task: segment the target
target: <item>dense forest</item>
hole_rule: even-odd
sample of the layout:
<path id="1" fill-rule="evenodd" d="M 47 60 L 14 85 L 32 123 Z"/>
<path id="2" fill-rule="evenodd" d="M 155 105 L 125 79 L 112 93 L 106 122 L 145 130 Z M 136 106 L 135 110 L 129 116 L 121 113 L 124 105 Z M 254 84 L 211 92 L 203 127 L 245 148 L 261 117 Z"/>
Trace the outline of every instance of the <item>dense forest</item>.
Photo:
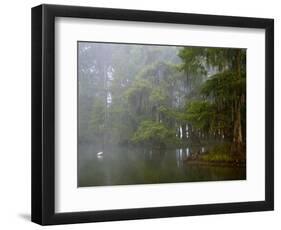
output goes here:
<path id="1" fill-rule="evenodd" d="M 104 151 L 105 146 L 112 145 L 147 148 L 159 151 L 167 149 L 175 149 L 193 145 L 205 146 L 199 151 L 204 152 L 202 159 L 213 161 L 217 159 L 220 161 L 238 159 L 245 159 L 246 133 L 246 49 L 228 48 L 187 47 L 102 43 L 78 42 L 78 81 L 79 99 L 78 103 L 79 111 L 79 143 L 91 142 L 97 146 L 98 151 Z M 198 155 L 198 152 L 190 154 Z"/>

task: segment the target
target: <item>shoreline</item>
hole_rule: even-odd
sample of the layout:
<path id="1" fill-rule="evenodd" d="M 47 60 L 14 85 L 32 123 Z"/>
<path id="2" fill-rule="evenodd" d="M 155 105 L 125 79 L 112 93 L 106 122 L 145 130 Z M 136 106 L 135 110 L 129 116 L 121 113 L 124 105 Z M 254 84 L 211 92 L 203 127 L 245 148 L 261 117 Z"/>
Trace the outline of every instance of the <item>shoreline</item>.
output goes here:
<path id="1" fill-rule="evenodd" d="M 205 166 L 224 167 L 233 167 L 242 168 L 246 167 L 246 162 L 242 161 L 209 161 L 197 159 L 188 159 L 184 160 L 184 162 L 189 165 L 201 165 Z"/>

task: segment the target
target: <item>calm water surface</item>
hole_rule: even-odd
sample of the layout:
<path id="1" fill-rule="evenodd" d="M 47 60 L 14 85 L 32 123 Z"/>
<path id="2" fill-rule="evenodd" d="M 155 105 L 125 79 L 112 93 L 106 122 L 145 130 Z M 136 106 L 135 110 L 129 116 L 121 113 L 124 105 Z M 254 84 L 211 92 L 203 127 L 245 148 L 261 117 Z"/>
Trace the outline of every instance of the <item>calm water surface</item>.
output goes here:
<path id="1" fill-rule="evenodd" d="M 95 146 L 83 143 L 85 144 L 79 144 L 78 165 L 78 187 L 91 186 L 120 185 L 137 184 L 166 183 L 205 181 L 232 180 L 242 180 L 246 179 L 246 169 L 242 167 L 224 167 L 218 166 L 188 165 L 185 161 L 186 158 L 191 152 L 198 151 L 204 152 L 205 148 L 203 147 L 168 150 L 164 151 L 120 147 L 120 146 L 105 148 L 102 155 L 97 155 L 100 150 L 95 150 Z"/>

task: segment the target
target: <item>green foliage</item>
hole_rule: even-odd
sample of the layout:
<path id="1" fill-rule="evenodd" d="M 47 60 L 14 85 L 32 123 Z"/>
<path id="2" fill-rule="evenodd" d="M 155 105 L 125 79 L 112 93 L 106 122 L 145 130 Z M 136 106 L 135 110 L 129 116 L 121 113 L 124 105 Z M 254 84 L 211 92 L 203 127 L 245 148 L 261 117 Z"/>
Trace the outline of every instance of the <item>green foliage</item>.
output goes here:
<path id="1" fill-rule="evenodd" d="M 237 49 L 217 48 L 206 48 L 206 61 L 208 66 L 216 67 L 219 72 L 222 72 L 226 70 L 234 71 L 237 66 L 237 55 L 241 56 L 240 57 L 240 60 L 241 70 L 245 72 L 246 66 L 246 50 L 244 49 Z"/>
<path id="2" fill-rule="evenodd" d="M 206 130 L 210 130 L 213 126 L 214 120 L 215 122 L 216 112 L 215 107 L 210 102 L 206 101 L 193 101 L 188 104 L 184 115 L 184 119 L 192 124 L 196 128 Z"/>
<path id="3" fill-rule="evenodd" d="M 199 73 L 204 74 L 203 68 L 208 73 L 212 73 L 207 78 L 205 82 L 201 82 L 199 89 L 190 78 L 188 84 L 192 84 L 193 91 L 200 92 L 195 94 L 190 90 L 187 96 L 189 100 L 194 100 L 191 102 L 187 102 L 186 111 L 183 111 L 182 119 L 186 121 L 199 132 L 205 131 L 205 133 L 235 140 L 239 139 L 239 143 L 234 143 L 242 146 L 241 131 L 246 129 L 241 126 L 245 126 L 246 118 L 245 114 L 246 76 L 246 50 L 240 49 L 212 48 L 192 48 L 184 48 L 180 50 L 179 55 L 183 61 L 182 65 L 182 69 L 186 72 L 187 76 L 195 76 Z"/>
<path id="4" fill-rule="evenodd" d="M 158 87 L 153 88 L 153 89 L 150 95 L 149 99 L 151 104 L 154 105 L 164 105 L 167 100 L 168 96 L 166 90 L 161 87 L 158 86 Z"/>
<path id="5" fill-rule="evenodd" d="M 176 121 L 183 121 L 185 118 L 185 113 L 181 112 L 179 109 L 173 108 L 168 108 L 164 106 L 161 106 L 158 108 L 159 112 L 163 113 L 167 118 L 170 118 Z"/>
<path id="6" fill-rule="evenodd" d="M 235 157 L 232 153 L 231 155 L 231 144 L 229 143 L 224 143 L 226 144 L 222 144 L 214 146 L 207 154 L 202 154 L 204 155 L 200 156 L 200 160 L 211 162 L 223 162 L 227 163 L 228 162 L 232 162 L 238 159 L 236 155 Z"/>
<path id="7" fill-rule="evenodd" d="M 169 143 L 173 140 L 175 140 L 175 132 L 167 127 L 162 123 L 160 123 L 152 121 L 142 121 L 137 130 L 131 140 L 135 143 L 148 143 L 153 145 L 156 146 L 162 147 Z"/>
<path id="8" fill-rule="evenodd" d="M 138 79 L 131 85 L 133 86 L 129 87 L 125 93 L 129 101 L 129 102 L 134 103 L 136 102 L 136 98 L 141 95 L 149 94 L 151 90 L 151 86 L 148 80 L 142 79 Z"/>
<path id="9" fill-rule="evenodd" d="M 200 160 L 211 162 L 234 162 L 232 161 L 236 159 L 228 152 L 220 152 L 218 153 L 209 153 L 205 155 L 201 156 Z"/>
<path id="10" fill-rule="evenodd" d="M 246 82 L 245 73 L 243 73 L 241 78 L 237 78 L 236 73 L 232 71 L 226 70 L 228 71 L 221 72 L 216 74 L 212 76 L 202 85 L 201 90 L 201 94 L 210 98 L 217 100 L 219 99 L 224 101 L 224 102 L 232 100 L 234 100 L 235 95 L 238 95 L 242 93 L 245 93 L 246 87 Z"/>
<path id="11" fill-rule="evenodd" d="M 187 47 L 180 50 L 178 55 L 183 61 L 180 66 L 180 69 L 185 71 L 187 73 L 192 75 L 196 74 L 195 75 L 199 74 L 200 75 L 205 75 L 206 73 L 205 65 L 206 57 L 206 48 L 196 47 Z"/>

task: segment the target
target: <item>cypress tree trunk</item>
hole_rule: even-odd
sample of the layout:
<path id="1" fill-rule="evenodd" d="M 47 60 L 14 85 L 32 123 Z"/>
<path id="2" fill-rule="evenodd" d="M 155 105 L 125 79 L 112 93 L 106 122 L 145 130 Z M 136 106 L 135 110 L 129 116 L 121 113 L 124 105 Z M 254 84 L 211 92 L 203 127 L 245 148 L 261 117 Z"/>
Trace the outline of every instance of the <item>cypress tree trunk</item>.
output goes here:
<path id="1" fill-rule="evenodd" d="M 241 122 L 241 101 L 239 98 L 236 103 L 235 113 L 234 127 L 233 138 L 232 148 L 232 152 L 236 154 L 241 154 L 243 149 L 242 129 Z"/>
<path id="2" fill-rule="evenodd" d="M 181 125 L 182 129 L 182 139 L 185 140 L 187 139 L 187 134 L 186 136 L 187 131 L 186 128 L 186 124 L 184 123 Z"/>
<path id="3" fill-rule="evenodd" d="M 241 105 L 242 101 L 241 98 L 242 98 L 240 90 L 239 89 L 236 93 L 236 95 L 234 105 L 234 123 L 233 136 L 233 140 L 231 149 L 232 153 L 237 154 L 242 154 L 243 150 L 243 141 L 242 134 L 241 115 Z M 236 76 L 237 80 L 240 80 L 241 78 L 241 50 L 237 50 L 236 55 Z"/>

